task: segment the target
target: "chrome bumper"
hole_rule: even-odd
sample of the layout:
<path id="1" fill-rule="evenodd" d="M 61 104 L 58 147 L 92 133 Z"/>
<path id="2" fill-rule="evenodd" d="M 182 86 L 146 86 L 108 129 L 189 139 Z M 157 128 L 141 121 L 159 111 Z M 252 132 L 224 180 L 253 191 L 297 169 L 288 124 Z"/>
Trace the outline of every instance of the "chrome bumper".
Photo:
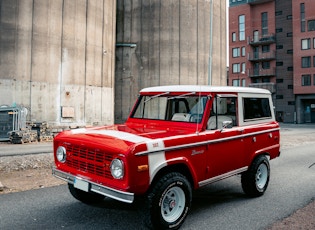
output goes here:
<path id="1" fill-rule="evenodd" d="M 132 193 L 125 192 L 114 189 L 98 184 L 91 182 L 79 177 L 77 177 L 59 170 L 54 167 L 52 169 L 52 174 L 56 177 L 65 181 L 69 183 L 74 184 L 74 183 L 76 179 L 88 183 L 88 190 L 108 197 L 124 202 L 128 203 L 132 203 L 134 199 L 134 194 Z"/>

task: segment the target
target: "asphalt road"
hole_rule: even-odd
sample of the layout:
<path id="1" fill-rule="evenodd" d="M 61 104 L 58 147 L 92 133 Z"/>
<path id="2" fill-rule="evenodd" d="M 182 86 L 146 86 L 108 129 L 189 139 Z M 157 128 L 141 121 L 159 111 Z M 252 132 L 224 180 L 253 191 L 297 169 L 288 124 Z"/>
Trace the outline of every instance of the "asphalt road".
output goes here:
<path id="1" fill-rule="evenodd" d="M 271 161 L 271 177 L 269 186 L 264 196 L 257 198 L 247 198 L 241 190 L 240 177 L 233 177 L 202 188 L 194 193 L 192 209 L 181 229 L 218 229 L 223 230 L 240 229 L 244 230 L 265 229 L 273 223 L 288 216 L 298 209 L 303 207 L 315 198 L 315 156 L 314 143 L 282 150 L 281 157 Z M 55 187 L 16 193 L 0 195 L 0 229 L 4 230 L 9 229 L 113 229 L 145 229 L 143 224 L 144 206 L 142 201 L 132 204 L 126 204 L 107 198 L 97 206 L 88 206 L 77 201 L 69 193 L 66 186 Z"/>

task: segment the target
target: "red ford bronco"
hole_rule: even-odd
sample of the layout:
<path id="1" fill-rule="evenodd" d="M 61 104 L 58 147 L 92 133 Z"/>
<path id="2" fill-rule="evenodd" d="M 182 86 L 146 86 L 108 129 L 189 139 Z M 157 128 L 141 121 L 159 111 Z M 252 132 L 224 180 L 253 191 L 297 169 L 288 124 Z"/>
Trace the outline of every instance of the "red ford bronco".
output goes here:
<path id="1" fill-rule="evenodd" d="M 280 146 L 279 125 L 276 121 L 270 91 L 255 88 L 237 87 L 181 86 L 165 86 L 146 88 L 140 91 L 139 97 L 125 124 L 102 127 L 76 129 L 63 132 L 56 136 L 54 140 L 55 166 L 53 170 L 53 175 L 68 182 L 69 191 L 77 199 L 85 203 L 91 203 L 100 202 L 105 196 L 124 202 L 130 203 L 134 201 L 135 196 L 146 196 L 148 212 L 148 226 L 159 229 L 178 229 L 184 221 L 191 207 L 192 195 L 192 190 L 240 173 L 243 191 L 251 197 L 255 197 L 263 195 L 267 188 L 270 174 L 269 160 L 276 158 L 280 155 Z"/>

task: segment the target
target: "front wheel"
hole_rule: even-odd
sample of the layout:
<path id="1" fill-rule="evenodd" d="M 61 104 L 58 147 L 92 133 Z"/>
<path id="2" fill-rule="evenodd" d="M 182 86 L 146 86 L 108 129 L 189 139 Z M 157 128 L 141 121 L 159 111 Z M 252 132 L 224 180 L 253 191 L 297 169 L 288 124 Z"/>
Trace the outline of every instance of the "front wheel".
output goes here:
<path id="1" fill-rule="evenodd" d="M 190 209 L 192 197 L 192 190 L 191 185 L 186 178 L 186 177 L 179 173 L 176 172 L 167 174 L 160 179 L 153 187 L 151 191 L 148 196 L 148 206 L 149 212 L 148 221 L 149 227 L 156 229 L 177 229 L 181 226 L 185 219 Z"/>
<path id="2" fill-rule="evenodd" d="M 252 197 L 257 197 L 263 195 L 266 190 L 268 186 L 270 174 L 270 167 L 269 162 L 266 156 L 262 155 L 255 158 L 248 170 L 244 173 L 242 175 L 241 179 L 243 191 L 248 195 Z"/>

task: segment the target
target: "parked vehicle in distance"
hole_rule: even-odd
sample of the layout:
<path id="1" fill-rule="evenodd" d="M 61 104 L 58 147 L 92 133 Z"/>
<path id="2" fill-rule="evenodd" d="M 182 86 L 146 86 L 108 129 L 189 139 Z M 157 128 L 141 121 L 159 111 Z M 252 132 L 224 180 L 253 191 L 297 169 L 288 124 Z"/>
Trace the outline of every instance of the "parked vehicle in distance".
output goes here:
<path id="1" fill-rule="evenodd" d="M 177 86 L 163 86 L 146 88 L 140 91 L 138 99 L 125 124 L 99 127 L 77 129 L 63 132 L 56 136 L 54 140 L 55 166 L 52 171 L 55 176 L 68 182 L 70 193 L 77 199 L 85 203 L 93 203 L 101 201 L 106 196 L 123 202 L 132 203 L 136 196 L 146 196 L 148 212 L 147 222 L 148 226 L 158 229 L 178 229 L 184 221 L 190 209 L 192 200 L 192 190 L 237 174 L 241 174 L 241 184 L 244 192 L 251 197 L 255 197 L 263 195 L 267 188 L 270 175 L 270 169 L 269 160 L 276 158 L 280 155 L 280 142 L 279 125 L 276 121 L 270 92 L 264 89 L 240 87 L 227 87 L 193 86 L 175 85 Z"/>

